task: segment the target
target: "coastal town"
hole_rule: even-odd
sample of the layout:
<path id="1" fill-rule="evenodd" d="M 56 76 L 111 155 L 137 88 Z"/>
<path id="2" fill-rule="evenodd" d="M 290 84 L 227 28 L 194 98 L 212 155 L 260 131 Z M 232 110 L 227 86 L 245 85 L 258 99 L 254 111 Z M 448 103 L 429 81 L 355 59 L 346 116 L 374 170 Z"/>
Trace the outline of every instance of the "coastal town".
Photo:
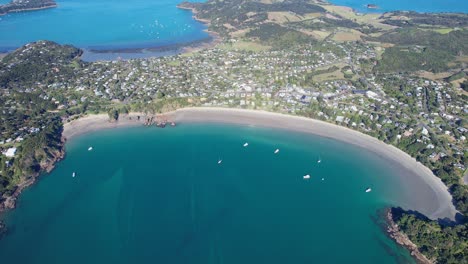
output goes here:
<path id="1" fill-rule="evenodd" d="M 405 149 L 409 140 L 415 149 L 413 153 L 420 160 L 430 162 L 450 160 L 447 165 L 453 167 L 456 174 L 462 175 L 465 170 L 464 149 L 467 131 L 465 122 L 468 109 L 465 103 L 463 89 L 443 81 L 426 79 L 404 74 L 394 74 L 377 77 L 361 73 L 358 60 L 375 60 L 376 52 L 372 45 L 355 47 L 329 41 L 320 50 L 313 46 L 300 46 L 291 50 L 250 52 L 231 48 L 233 39 L 225 43 L 223 48 L 206 49 L 196 53 L 169 57 L 122 61 L 97 62 L 78 70 L 71 79 L 62 77 L 57 67 L 52 78 L 62 80 L 48 84 L 37 81 L 34 87 L 25 89 L 18 92 L 36 94 L 41 98 L 51 102 L 51 108 L 64 113 L 73 118 L 77 114 L 83 114 L 83 105 L 91 112 L 99 112 L 106 109 L 115 108 L 122 112 L 137 111 L 146 112 L 150 115 L 169 111 L 186 106 L 215 106 L 265 110 L 310 117 L 345 126 L 371 135 Z M 0 141 L 5 152 L 31 133 L 36 133 L 44 124 L 20 127 L 9 135 L 6 130 Z M 18 51 L 22 56 L 32 49 L 38 48 L 49 53 L 49 44 L 40 42 L 28 45 Z M 6 101 L 4 107 L 12 107 L 19 101 Z M 8 97 L 10 90 L 2 90 L 4 97 Z"/>
<path id="2" fill-rule="evenodd" d="M 329 6 L 310 7 L 315 13 L 294 15 L 302 19 L 292 19 L 292 11 L 282 10 L 266 14 L 267 22 L 257 22 L 259 14 L 250 13 L 243 19 L 221 21 L 217 18 L 226 10 L 220 9 L 220 14 L 209 12 L 213 6 L 185 4 L 197 11 L 201 19 L 210 20 L 210 30 L 215 30 L 222 40 L 214 46 L 171 56 L 124 60 L 86 62 L 80 59 L 84 51 L 70 46 L 64 46 L 48 41 L 39 41 L 28 44 L 7 55 L 0 63 L 0 132 L 0 195 L 3 201 L 0 211 L 14 206 L 14 201 L 24 182 L 31 181 L 63 156 L 62 124 L 90 114 L 108 113 L 110 121 L 117 122 L 131 112 L 143 113 L 143 120 L 155 120 L 165 113 L 186 107 L 216 107 L 259 110 L 312 118 L 349 128 L 374 137 L 407 153 L 428 168 L 447 185 L 453 197 L 453 204 L 462 215 L 468 212 L 467 164 L 468 108 L 468 80 L 466 67 L 468 47 L 465 41 L 468 34 L 468 20 L 466 16 L 438 17 L 440 24 L 429 29 L 424 19 L 415 14 L 405 14 L 407 23 L 399 29 L 402 14 L 385 14 L 368 23 L 368 16 L 353 14 L 353 18 Z M 291 39 L 285 49 L 284 39 L 272 39 L 262 33 L 272 28 Z M 349 33 L 364 25 L 360 38 L 351 38 Z M 412 34 L 427 41 L 424 45 L 411 38 Z M 406 27 L 416 21 L 422 25 Z M 407 37 L 395 37 L 396 32 Z M 335 24 L 347 22 L 349 26 Z M 34 143 L 40 137 L 40 143 Z"/>

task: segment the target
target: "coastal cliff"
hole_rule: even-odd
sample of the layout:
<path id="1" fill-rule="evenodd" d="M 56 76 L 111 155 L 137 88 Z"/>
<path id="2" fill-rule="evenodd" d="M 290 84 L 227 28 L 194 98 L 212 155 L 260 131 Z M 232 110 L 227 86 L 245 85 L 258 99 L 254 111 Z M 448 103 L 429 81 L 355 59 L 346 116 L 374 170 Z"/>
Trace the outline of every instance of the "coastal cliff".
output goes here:
<path id="1" fill-rule="evenodd" d="M 1 5 L 0 6 L 0 15 L 4 15 L 8 13 L 18 12 L 29 11 L 38 10 L 57 7 L 56 1 L 52 0 L 14 0 L 7 4 Z"/>
<path id="2" fill-rule="evenodd" d="M 0 198 L 0 213 L 7 210 L 15 208 L 17 199 L 24 189 L 34 184 L 36 180 L 40 175 L 41 173 L 46 172 L 48 173 L 52 171 L 59 160 L 60 161 L 65 156 L 65 152 L 63 146 L 66 141 L 62 141 L 62 145 L 59 149 L 51 150 L 47 159 L 42 161 L 39 165 L 40 166 L 40 170 L 32 174 L 28 177 L 22 178 L 21 182 L 16 186 L 16 190 L 11 195 L 5 194 Z M 1 237 L 2 229 L 6 227 L 0 223 L 0 239 Z"/>

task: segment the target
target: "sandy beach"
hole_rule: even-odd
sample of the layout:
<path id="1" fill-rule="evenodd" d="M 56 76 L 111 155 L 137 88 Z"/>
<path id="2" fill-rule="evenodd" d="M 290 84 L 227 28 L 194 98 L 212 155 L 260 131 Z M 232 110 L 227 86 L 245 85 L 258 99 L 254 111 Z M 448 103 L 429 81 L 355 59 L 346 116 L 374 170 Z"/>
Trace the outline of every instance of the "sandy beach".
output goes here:
<path id="1" fill-rule="evenodd" d="M 405 209 L 416 210 L 433 219 L 444 218 L 454 219 L 456 211 L 451 202 L 452 198 L 445 185 L 427 168 L 410 156 L 397 148 L 386 144 L 375 138 L 347 128 L 321 121 L 307 118 L 274 113 L 263 111 L 220 108 L 212 108 L 198 107 L 196 108 L 186 108 L 164 114 L 169 120 L 179 123 L 218 123 L 243 125 L 283 129 L 312 134 L 341 141 L 358 146 L 372 152 L 388 161 L 395 170 L 395 177 L 399 177 L 402 183 L 411 190 L 411 199 L 399 205 Z M 143 116 L 140 112 L 127 115 L 122 115 L 117 122 L 109 122 L 107 114 L 87 116 L 71 122 L 64 125 L 63 137 L 69 139 L 81 134 L 103 129 L 143 125 L 144 118 L 139 121 L 135 120 L 138 115 Z"/>
<path id="2" fill-rule="evenodd" d="M 121 127 L 142 126 L 145 120 L 145 114 L 141 113 L 131 113 L 127 115 L 120 115 L 119 120 L 114 122 L 110 122 L 109 119 L 108 114 L 89 115 L 72 121 L 64 124 L 64 130 L 62 135 L 67 141 L 74 137 L 91 132 L 99 130 Z M 138 116 L 142 117 L 139 122 Z"/>

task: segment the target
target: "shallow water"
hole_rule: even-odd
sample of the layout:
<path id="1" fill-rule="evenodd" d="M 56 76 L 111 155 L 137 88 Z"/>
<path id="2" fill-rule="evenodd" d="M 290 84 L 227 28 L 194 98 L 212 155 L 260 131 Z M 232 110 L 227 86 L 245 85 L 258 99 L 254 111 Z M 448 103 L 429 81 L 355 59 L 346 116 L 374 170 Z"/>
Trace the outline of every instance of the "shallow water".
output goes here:
<path id="1" fill-rule="evenodd" d="M 409 193 L 402 189 L 398 178 L 392 176 L 392 168 L 382 159 L 357 147 L 321 137 L 270 129 L 224 125 L 183 124 L 174 128 L 130 128 L 102 131 L 80 136 L 67 143 L 67 156 L 51 174 L 42 176 L 40 181 L 21 196 L 17 209 L 5 216 L 11 232 L 0 243 L 0 257 L 4 262 L 31 263 L 289 263 L 413 263 L 407 252 L 389 239 L 376 221 L 380 209 L 397 204 Z M 311 174 L 309 181 L 302 178 L 305 174 Z M 373 192 L 365 193 L 366 187 L 371 187 Z M 244 142 L 249 142 L 249 147 L 243 147 Z M 278 147 L 281 152 L 273 154 Z M 93 151 L 86 150 L 93 145 Z"/>

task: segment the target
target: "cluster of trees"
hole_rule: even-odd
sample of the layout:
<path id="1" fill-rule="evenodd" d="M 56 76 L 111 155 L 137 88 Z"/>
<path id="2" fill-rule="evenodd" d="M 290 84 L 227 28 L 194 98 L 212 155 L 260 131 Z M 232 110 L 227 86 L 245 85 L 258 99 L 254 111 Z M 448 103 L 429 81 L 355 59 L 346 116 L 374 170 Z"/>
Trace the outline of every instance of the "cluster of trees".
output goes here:
<path id="1" fill-rule="evenodd" d="M 301 32 L 288 28 L 282 26 L 274 23 L 264 23 L 254 28 L 245 35 L 251 38 L 256 38 L 265 43 L 276 48 L 287 48 L 298 45 L 315 43 L 314 39 Z"/>
<path id="2" fill-rule="evenodd" d="M 468 36 L 468 30 L 464 29 L 456 30 L 450 32 L 446 34 L 442 34 L 429 30 L 422 30 L 414 28 L 405 28 L 401 29 L 398 29 L 382 35 L 376 38 L 369 38 L 370 40 L 374 40 L 385 43 L 391 43 L 396 45 L 405 46 L 414 45 L 426 47 L 431 47 L 436 50 L 444 50 L 453 55 L 463 54 L 467 54 L 468 50 L 468 44 L 466 40 Z"/>
<path id="3" fill-rule="evenodd" d="M 29 137 L 24 140 L 18 150 L 19 154 L 14 165 L 22 172 L 22 175 L 34 175 L 40 172 L 42 168 L 41 165 L 47 163 L 55 158 L 56 158 L 57 152 L 62 150 L 62 137 L 63 127 L 60 116 L 55 115 L 50 117 L 48 122 L 40 132 Z"/>
<path id="4" fill-rule="evenodd" d="M 45 123 L 39 132 L 28 135 L 21 143 L 18 147 L 14 158 L 8 158 L 2 155 L 0 157 L 0 198 L 3 193 L 11 194 L 16 190 L 16 186 L 24 179 L 33 176 L 35 176 L 52 163 L 61 156 L 63 143 L 61 139 L 63 128 L 61 118 L 57 115 L 52 114 L 48 115 L 44 115 Z"/>
<path id="5" fill-rule="evenodd" d="M 394 12 L 394 16 L 391 16 L 388 18 L 383 17 L 384 19 L 383 23 L 400 27 L 411 27 L 432 25 L 433 26 L 443 26 L 451 28 L 463 28 L 468 26 L 468 18 L 465 14 L 443 13 L 422 13 L 402 11 L 403 12 Z M 409 18 L 408 20 L 403 20 L 399 17 L 402 16 Z"/>
<path id="6" fill-rule="evenodd" d="M 460 86 L 463 90 L 468 92 L 468 80 L 465 80 L 464 82 L 460 84 Z"/>
<path id="7" fill-rule="evenodd" d="M 437 263 L 468 263 L 468 239 L 468 223 L 452 226 L 442 226 L 436 221 L 432 221 L 421 215 L 416 216 L 415 214 L 406 212 L 398 208 L 391 209 L 394 220 L 402 231 L 406 234 L 411 241 L 417 245 L 420 252 L 430 259 L 435 261 Z"/>
<path id="8" fill-rule="evenodd" d="M 427 31 L 410 28 L 405 28 L 396 30 L 392 32 L 384 34 L 377 38 L 369 38 L 369 40 L 395 44 L 396 46 L 386 49 L 374 70 L 378 72 L 412 72 L 422 70 L 434 72 L 441 72 L 449 69 L 448 63 L 452 61 L 457 55 L 468 54 L 468 45 L 466 41 L 468 38 L 468 30 L 459 30 L 453 31 L 447 34 L 440 34 L 433 31 Z"/>
<path id="9" fill-rule="evenodd" d="M 448 70 L 449 68 L 447 64 L 455 57 L 448 52 L 441 50 L 436 50 L 432 48 L 423 48 L 403 47 L 398 46 L 392 47 L 386 49 L 382 56 L 382 59 L 378 63 L 374 70 L 378 72 L 412 72 L 422 70 L 433 72 L 442 72 Z"/>
<path id="10" fill-rule="evenodd" d="M 20 85 L 33 87 L 39 80 L 44 84 L 50 84 L 76 77 L 76 67 L 82 67 L 85 63 L 76 58 L 82 54 L 82 50 L 76 48 L 68 45 L 63 46 L 53 42 L 47 41 L 40 41 L 25 46 L 6 56 L 0 63 L 0 87 L 9 88 L 16 88 Z"/>
<path id="11" fill-rule="evenodd" d="M 118 110 L 114 108 L 113 108 L 108 111 L 109 120 L 112 121 L 118 121 L 119 117 L 119 110 Z"/>

